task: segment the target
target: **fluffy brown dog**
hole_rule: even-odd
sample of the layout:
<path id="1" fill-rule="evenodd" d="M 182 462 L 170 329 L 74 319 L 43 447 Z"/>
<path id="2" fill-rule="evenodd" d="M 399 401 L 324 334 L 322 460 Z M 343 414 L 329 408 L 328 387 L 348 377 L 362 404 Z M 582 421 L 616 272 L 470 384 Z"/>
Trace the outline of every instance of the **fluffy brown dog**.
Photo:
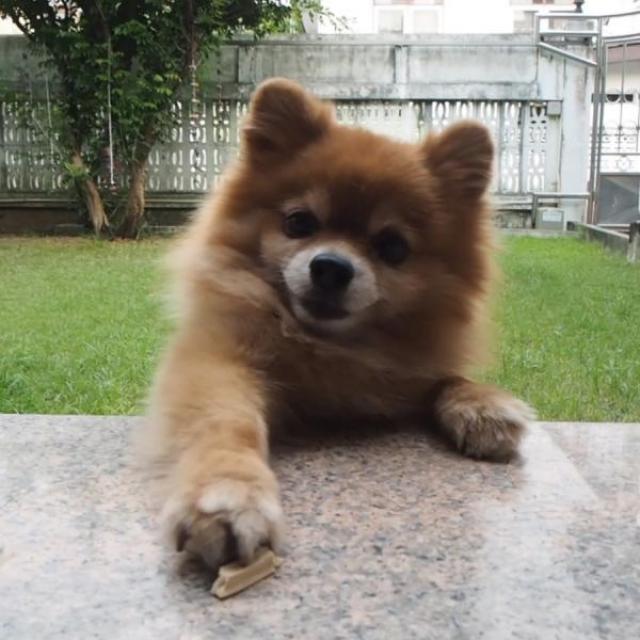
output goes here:
<path id="1" fill-rule="evenodd" d="M 498 389 L 474 383 L 463 377 L 485 343 L 478 331 L 491 277 L 490 214 L 484 200 L 494 157 L 489 134 L 479 123 L 459 123 L 417 145 L 393 141 L 367 131 L 338 125 L 331 108 L 289 81 L 278 79 L 265 82 L 255 93 L 243 132 L 241 157 L 193 223 L 178 251 L 177 265 L 181 287 L 179 327 L 158 374 L 149 415 L 155 452 L 164 465 L 167 495 L 164 514 L 179 550 L 186 548 L 214 567 L 235 555 L 248 561 L 260 544 L 277 545 L 283 524 L 277 482 L 268 462 L 268 435 L 276 428 L 345 419 L 354 425 L 361 419 L 420 420 L 434 423 L 463 453 L 477 457 L 507 458 L 514 453 L 531 413 L 527 405 Z"/>

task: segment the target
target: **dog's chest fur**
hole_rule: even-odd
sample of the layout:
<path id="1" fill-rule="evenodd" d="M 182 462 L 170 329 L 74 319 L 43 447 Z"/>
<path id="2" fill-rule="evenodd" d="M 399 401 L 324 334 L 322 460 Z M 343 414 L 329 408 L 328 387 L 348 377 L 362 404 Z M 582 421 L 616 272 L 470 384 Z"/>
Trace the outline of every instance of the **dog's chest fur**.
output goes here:
<path id="1" fill-rule="evenodd" d="M 264 367 L 266 379 L 271 399 L 275 404 L 299 414 L 323 416 L 365 416 L 394 417 L 415 413 L 427 385 L 421 377 L 412 376 L 408 368 L 370 346 L 333 345 L 330 341 L 305 340 L 303 335 L 281 335 L 270 341 L 270 353 Z"/>

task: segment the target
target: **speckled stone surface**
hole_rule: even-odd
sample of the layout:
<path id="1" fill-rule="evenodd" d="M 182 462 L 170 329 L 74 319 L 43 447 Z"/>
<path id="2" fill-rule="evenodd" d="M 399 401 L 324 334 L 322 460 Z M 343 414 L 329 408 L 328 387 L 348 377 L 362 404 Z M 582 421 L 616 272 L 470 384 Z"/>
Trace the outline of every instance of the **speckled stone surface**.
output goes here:
<path id="1" fill-rule="evenodd" d="M 180 575 L 158 537 L 143 475 L 129 463 L 128 433 L 136 420 L 119 418 L 28 416 L 0 416 L 0 636 L 3 640 L 76 639 L 245 639 L 298 638 L 435 639 L 452 638 L 589 640 L 593 638 L 640 639 L 640 425 L 545 424 L 534 426 L 524 448 L 524 463 L 502 466 L 461 459 L 435 440 L 415 432 L 387 433 L 356 440 L 280 445 L 275 455 L 289 527 L 287 555 L 278 575 L 223 603 L 212 598 L 202 575 Z"/>

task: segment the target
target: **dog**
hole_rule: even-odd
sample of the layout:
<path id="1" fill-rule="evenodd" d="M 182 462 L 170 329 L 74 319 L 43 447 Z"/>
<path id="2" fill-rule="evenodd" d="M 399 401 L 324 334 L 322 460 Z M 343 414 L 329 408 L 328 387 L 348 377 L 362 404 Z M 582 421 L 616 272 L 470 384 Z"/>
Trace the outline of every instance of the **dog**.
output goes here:
<path id="1" fill-rule="evenodd" d="M 256 89 L 244 124 L 239 157 L 190 225 L 174 254 L 179 315 L 176 329 L 159 368 L 150 398 L 148 444 L 161 466 L 165 501 L 162 515 L 178 551 L 185 550 L 214 568 L 234 558 L 248 563 L 262 544 L 277 548 L 282 539 L 283 519 L 277 480 L 268 463 L 269 437 L 275 432 L 337 421 L 354 429 L 366 420 L 416 421 L 435 426 L 462 453 L 472 457 L 505 460 L 514 456 L 533 411 L 523 402 L 497 388 L 472 382 L 467 376 L 486 348 L 486 305 L 494 277 L 491 211 L 486 201 L 494 153 L 489 133 L 479 122 L 461 122 L 416 144 L 398 142 L 362 129 L 338 125 L 331 105 L 318 99 L 290 80 L 270 79 Z"/>

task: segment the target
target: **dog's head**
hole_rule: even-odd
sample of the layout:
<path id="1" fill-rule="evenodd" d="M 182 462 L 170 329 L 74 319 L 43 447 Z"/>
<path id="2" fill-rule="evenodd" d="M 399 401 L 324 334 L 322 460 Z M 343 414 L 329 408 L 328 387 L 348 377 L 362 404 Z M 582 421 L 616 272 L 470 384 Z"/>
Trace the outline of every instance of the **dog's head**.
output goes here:
<path id="1" fill-rule="evenodd" d="M 223 206 L 227 222 L 226 241 L 258 263 L 262 276 L 274 287 L 299 322 L 310 330 L 330 334 L 409 315 L 413 310 L 450 304 L 458 289 L 475 290 L 483 288 L 486 275 L 484 230 L 487 217 L 482 201 L 490 178 L 493 150 L 488 131 L 479 124 L 468 122 L 454 125 L 441 134 L 432 135 L 420 144 L 400 143 L 364 130 L 338 125 L 331 106 L 315 98 L 293 82 L 279 79 L 266 82 L 255 93 L 243 132 L 242 151 L 237 170 L 227 184 Z"/>

